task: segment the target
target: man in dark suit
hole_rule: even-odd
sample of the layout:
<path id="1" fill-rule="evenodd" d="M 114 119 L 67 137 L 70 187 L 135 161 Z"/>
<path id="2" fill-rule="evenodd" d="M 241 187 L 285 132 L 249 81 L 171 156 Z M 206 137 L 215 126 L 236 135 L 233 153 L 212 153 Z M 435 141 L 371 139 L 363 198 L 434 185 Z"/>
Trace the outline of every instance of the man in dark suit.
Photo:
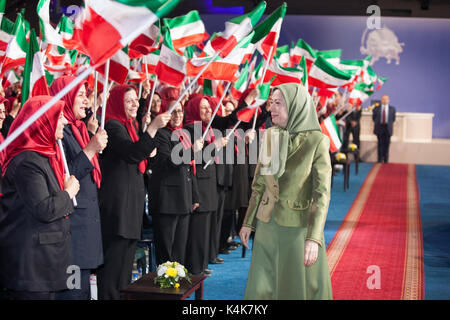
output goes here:
<path id="1" fill-rule="evenodd" d="M 395 121 L 396 111 L 394 107 L 389 104 L 389 95 L 383 95 L 381 99 L 381 106 L 377 107 L 373 111 L 372 117 L 374 122 L 374 134 L 376 134 L 378 139 L 378 162 L 383 162 L 387 163 L 389 156 L 389 151 L 390 139 L 393 133 L 393 124 Z"/>

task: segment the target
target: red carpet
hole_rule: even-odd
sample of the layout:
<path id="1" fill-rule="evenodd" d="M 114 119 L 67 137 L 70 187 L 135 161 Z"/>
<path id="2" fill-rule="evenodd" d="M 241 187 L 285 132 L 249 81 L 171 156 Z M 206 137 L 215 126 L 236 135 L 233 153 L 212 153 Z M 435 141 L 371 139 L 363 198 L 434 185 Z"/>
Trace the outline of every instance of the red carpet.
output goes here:
<path id="1" fill-rule="evenodd" d="M 424 289 L 423 249 L 419 199 L 416 177 L 415 165 L 391 164 L 375 164 L 368 175 L 347 215 L 327 249 L 327 253 L 333 289 L 333 298 L 339 300 L 373 300 L 386 299 L 390 300 L 411 299 L 424 299 Z"/>

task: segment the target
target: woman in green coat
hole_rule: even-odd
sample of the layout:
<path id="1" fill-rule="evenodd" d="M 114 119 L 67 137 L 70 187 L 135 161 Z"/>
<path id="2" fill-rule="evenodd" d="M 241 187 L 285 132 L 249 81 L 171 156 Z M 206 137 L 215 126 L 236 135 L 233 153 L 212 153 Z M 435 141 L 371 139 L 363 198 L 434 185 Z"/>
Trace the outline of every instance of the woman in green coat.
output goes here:
<path id="1" fill-rule="evenodd" d="M 328 137 L 322 134 L 312 100 L 306 88 L 301 85 L 291 83 L 281 85 L 275 88 L 272 95 L 271 115 L 274 126 L 266 131 L 263 141 L 261 153 L 252 185 L 252 193 L 240 235 L 242 243 L 248 248 L 248 241 L 251 231 L 256 231 L 253 246 L 253 254 L 244 298 L 253 300 L 264 299 L 332 299 L 331 283 L 326 254 L 323 231 L 330 199 L 331 169 Z"/>

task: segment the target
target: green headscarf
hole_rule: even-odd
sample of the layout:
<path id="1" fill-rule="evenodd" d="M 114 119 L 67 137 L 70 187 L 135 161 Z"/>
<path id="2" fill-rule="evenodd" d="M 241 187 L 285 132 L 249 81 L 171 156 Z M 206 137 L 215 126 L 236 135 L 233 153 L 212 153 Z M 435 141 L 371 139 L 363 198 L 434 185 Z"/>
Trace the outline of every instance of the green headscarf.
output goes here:
<path id="1" fill-rule="evenodd" d="M 287 159 L 292 152 L 296 151 L 297 144 L 293 142 L 300 133 L 311 131 L 321 131 L 314 104 L 310 95 L 307 90 L 303 85 L 292 83 L 286 83 L 274 88 L 280 90 L 286 103 L 288 114 L 288 121 L 285 129 L 277 126 L 267 131 L 263 143 L 262 153 L 270 158 L 270 162 L 267 166 L 272 167 L 273 162 L 272 155 L 272 148 L 278 147 L 278 155 L 274 154 L 278 159 L 278 171 L 269 173 L 277 179 L 282 176 L 285 170 L 285 164 Z"/>

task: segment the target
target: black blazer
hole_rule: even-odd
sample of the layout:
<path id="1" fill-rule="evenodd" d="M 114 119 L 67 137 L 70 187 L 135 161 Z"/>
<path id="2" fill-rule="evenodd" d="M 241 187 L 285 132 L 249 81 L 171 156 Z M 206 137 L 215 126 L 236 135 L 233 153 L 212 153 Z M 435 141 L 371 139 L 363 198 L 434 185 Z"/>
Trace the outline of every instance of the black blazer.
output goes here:
<path id="1" fill-rule="evenodd" d="M 195 210 L 198 212 L 206 212 L 215 211 L 217 208 L 218 197 L 217 188 L 216 165 L 214 161 L 205 169 L 203 168 L 207 161 L 202 157 L 202 163 L 196 163 L 196 177 L 198 185 L 199 200 L 200 206 Z M 189 124 L 185 128 L 191 136 L 192 143 L 199 138 L 194 136 L 194 124 Z M 203 150 L 198 152 L 203 152 L 208 145 L 205 142 Z M 215 156 L 215 152 L 212 152 L 212 155 Z"/>
<path id="2" fill-rule="evenodd" d="M 82 150 L 74 135 L 70 125 L 66 125 L 64 129 L 64 137 L 62 141 L 70 173 L 76 177 L 80 184 L 80 190 L 76 196 L 77 204 L 74 214 L 70 217 L 71 241 L 71 260 L 73 264 L 77 265 L 82 269 L 92 269 L 96 268 L 103 263 L 103 253 L 101 236 L 100 215 L 98 202 L 97 187 L 92 177 L 91 171 L 95 168 Z"/>
<path id="3" fill-rule="evenodd" d="M 130 239 L 140 239 L 145 200 L 145 191 L 143 174 L 138 169 L 138 165 L 142 160 L 146 159 L 156 146 L 154 139 L 149 136 L 146 132 L 141 134 L 140 138 L 137 142 L 133 142 L 125 126 L 116 120 L 111 120 L 106 123 L 105 128 L 108 135 L 108 145 L 103 151 L 100 161 L 102 174 L 102 180 L 101 187 L 99 191 L 99 201 L 101 217 L 102 235 L 118 235 Z"/>
<path id="4" fill-rule="evenodd" d="M 379 134 L 381 133 L 381 111 L 382 109 L 381 104 L 380 106 L 375 108 L 372 113 L 372 118 L 374 122 L 374 134 L 378 135 Z M 393 123 L 395 122 L 396 112 L 396 108 L 390 105 L 388 107 L 388 120 L 387 124 L 390 137 L 393 133 Z"/>
<path id="5" fill-rule="evenodd" d="M 73 212 L 73 206 L 68 193 L 60 189 L 58 182 L 47 158 L 32 151 L 25 151 L 16 156 L 10 163 L 3 181 L 3 194 L 2 203 L 4 207 L 3 216 L 0 217 L 0 282 L 6 288 L 19 291 L 57 291 L 67 289 L 66 281 L 68 276 L 67 267 L 71 264 L 70 257 L 70 231 L 68 215 Z"/>
<path id="6" fill-rule="evenodd" d="M 174 164 L 171 158 L 171 154 L 173 149 L 178 147 L 181 153 L 183 149 L 179 140 L 171 141 L 172 131 L 166 128 L 161 128 L 157 133 L 155 137 L 157 148 L 157 153 L 151 164 L 152 173 L 149 180 L 148 191 L 149 189 L 149 208 L 151 214 L 159 213 L 164 214 L 187 214 L 192 212 L 192 205 L 200 202 L 199 198 L 197 182 L 196 178 L 193 174 L 191 166 L 183 163 L 179 164 Z M 184 152 L 190 152 L 191 156 L 188 158 L 192 159 L 192 149 Z"/>

